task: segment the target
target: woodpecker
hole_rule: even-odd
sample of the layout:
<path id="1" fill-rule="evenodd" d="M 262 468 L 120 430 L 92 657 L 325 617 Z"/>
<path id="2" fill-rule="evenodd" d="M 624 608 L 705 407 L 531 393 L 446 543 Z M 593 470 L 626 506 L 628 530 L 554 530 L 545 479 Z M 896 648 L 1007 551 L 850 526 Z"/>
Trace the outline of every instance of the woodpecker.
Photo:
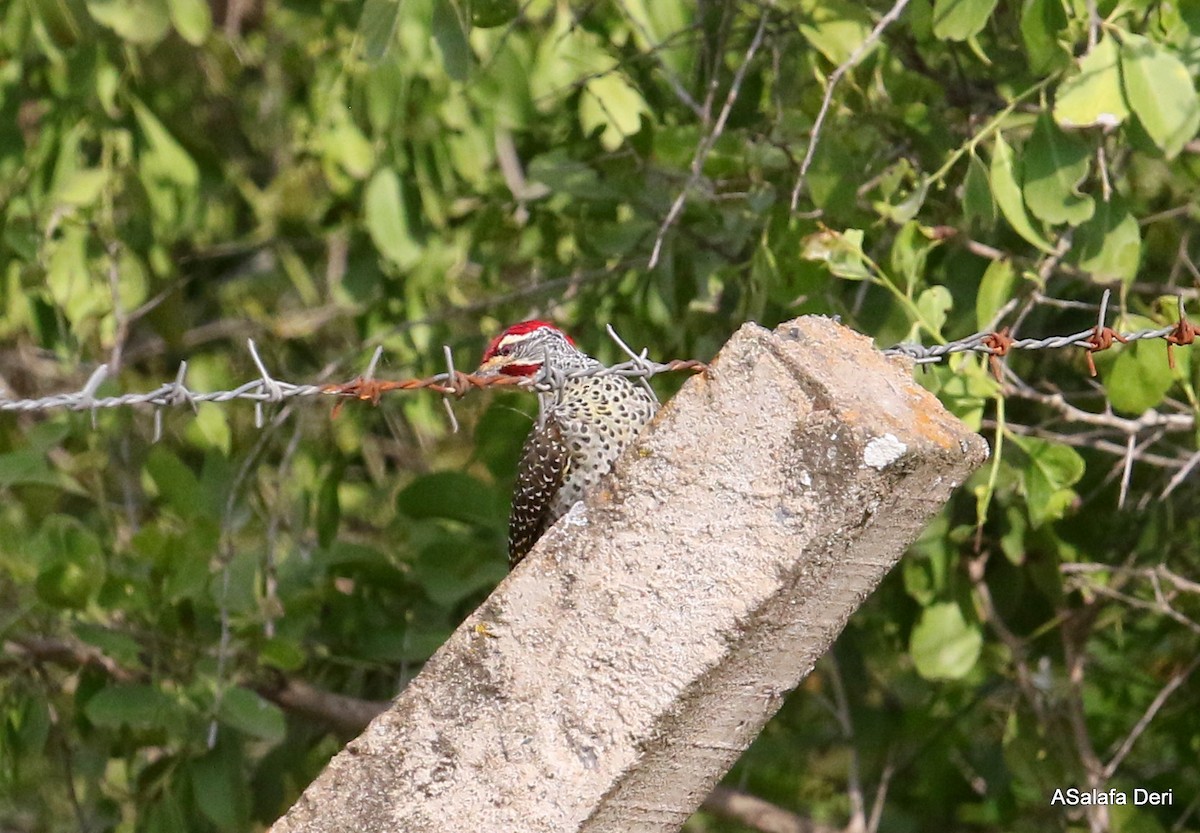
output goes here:
<path id="1" fill-rule="evenodd" d="M 522 448 L 510 513 L 508 537 L 509 567 L 515 568 L 545 531 L 583 497 L 585 491 L 607 474 L 620 453 L 636 439 L 658 409 L 657 400 L 646 387 L 627 378 L 613 375 L 584 375 L 567 379 L 553 391 L 539 394 L 539 415 Z M 573 339 L 552 323 L 533 319 L 510 326 L 488 344 L 477 375 L 537 376 L 545 364 L 554 379 L 575 372 L 602 368 L 602 364 L 576 347 Z"/>

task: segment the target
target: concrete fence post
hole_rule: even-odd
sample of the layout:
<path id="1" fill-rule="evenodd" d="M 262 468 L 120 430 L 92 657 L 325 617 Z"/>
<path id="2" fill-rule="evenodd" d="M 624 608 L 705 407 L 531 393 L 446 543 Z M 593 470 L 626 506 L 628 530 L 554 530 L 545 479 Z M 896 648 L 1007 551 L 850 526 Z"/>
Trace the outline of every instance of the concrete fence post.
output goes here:
<path id="1" fill-rule="evenodd" d="M 729 341 L 706 374 L 690 379 L 616 468 L 606 487 L 573 509 L 445 644 L 391 706 L 337 756 L 272 830 L 276 833 L 444 833 L 451 831 L 631 833 L 677 831 L 842 630 L 845 623 L 960 483 L 986 458 L 986 446 L 911 378 L 911 369 L 882 356 L 868 340 L 827 319 L 806 316 L 769 331 L 747 323 Z"/>

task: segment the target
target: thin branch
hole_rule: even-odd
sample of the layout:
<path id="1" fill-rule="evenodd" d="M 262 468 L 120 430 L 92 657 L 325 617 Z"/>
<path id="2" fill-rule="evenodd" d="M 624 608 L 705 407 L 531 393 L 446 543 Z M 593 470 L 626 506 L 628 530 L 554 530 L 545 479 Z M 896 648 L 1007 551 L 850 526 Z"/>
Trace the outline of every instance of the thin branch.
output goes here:
<path id="1" fill-rule="evenodd" d="M 619 4 L 624 17 L 631 22 L 651 48 L 651 52 L 657 60 L 658 67 L 677 98 L 698 117 L 702 117 L 702 109 L 700 105 L 683 86 L 680 80 L 663 57 L 659 45 L 654 43 L 652 35 L 648 30 L 643 20 L 632 12 L 623 0 Z"/>
<path id="2" fill-rule="evenodd" d="M 864 793 L 861 780 L 858 751 L 855 739 L 853 722 L 838 662 L 834 653 L 830 652 L 827 657 L 830 668 L 829 676 L 834 699 L 834 712 L 850 751 L 850 759 L 848 764 L 847 787 L 850 806 L 850 819 L 846 829 L 855 833 L 863 833 L 866 829 L 866 811 Z"/>
<path id="3" fill-rule="evenodd" d="M 988 624 L 1008 649 L 1012 659 L 1020 690 L 1042 725 L 1046 725 L 1045 699 L 1028 660 L 1028 652 L 1024 641 L 1008 628 L 996 609 L 985 575 L 989 554 L 986 550 L 977 557 L 968 562 L 968 574 L 973 588 L 981 620 Z"/>
<path id="4" fill-rule="evenodd" d="M 1200 667 L 1200 657 L 1195 657 L 1188 665 L 1176 672 L 1157 694 L 1144 713 L 1121 743 L 1103 770 L 1103 780 L 1111 779 L 1120 765 L 1170 696 Z"/>
<path id="5" fill-rule="evenodd" d="M 686 202 L 688 192 L 697 185 L 702 175 L 704 163 L 716 142 L 722 134 L 734 104 L 738 98 L 745 75 L 764 38 L 769 15 L 764 11 L 760 17 L 758 26 L 741 65 L 735 73 L 722 108 L 713 129 L 698 145 L 690 167 L 690 176 L 673 203 L 657 234 L 647 268 L 654 269 L 658 263 L 666 235 L 681 213 Z"/>
<path id="6" fill-rule="evenodd" d="M 909 0 L 896 0 L 895 4 L 879 21 L 871 32 L 843 63 L 836 68 L 830 76 L 806 152 L 801 164 L 798 178 L 791 195 L 790 208 L 793 213 L 797 208 L 800 194 L 820 140 L 820 135 L 831 104 L 835 88 L 845 74 L 860 62 L 881 38 L 885 30 L 897 20 L 908 4 Z"/>
<path id="7" fill-rule="evenodd" d="M 103 671 L 116 681 L 125 683 L 134 681 L 138 675 L 122 666 L 93 646 L 74 640 L 35 636 L 23 636 L 9 639 L 2 644 L 5 657 L 17 661 L 25 661 L 37 663 L 49 663 L 70 669 L 92 667 Z"/>
<path id="8" fill-rule="evenodd" d="M 1127 498 L 1132 472 L 1134 462 L 1137 443 L 1135 434 L 1129 434 L 1127 437 L 1127 450 L 1123 459 L 1118 500 L 1118 509 L 1123 509 Z"/>
<path id="9" fill-rule="evenodd" d="M 1018 398 L 1035 402 L 1056 411 L 1070 422 L 1093 425 L 1118 431 L 1127 435 L 1136 435 L 1144 431 L 1161 427 L 1169 431 L 1189 431 L 1195 428 L 1195 418 L 1190 414 L 1164 414 L 1150 409 L 1135 419 L 1120 417 L 1111 412 L 1101 413 L 1089 412 L 1071 405 L 1061 393 L 1042 393 L 1026 386 L 1011 385 L 1005 387 L 1002 393 L 1006 398 Z"/>
<path id="10" fill-rule="evenodd" d="M 895 763 L 891 748 L 889 750 L 886 761 L 877 786 L 870 815 L 867 821 L 867 833 L 877 833 L 880 823 L 887 793 L 889 789 L 891 780 L 896 770 Z"/>
<path id="11" fill-rule="evenodd" d="M 701 805 L 703 809 L 739 823 L 761 833 L 844 833 L 839 829 L 818 823 L 795 814 L 754 795 L 718 785 L 710 793 Z"/>
<path id="12" fill-rule="evenodd" d="M 1018 423 L 1006 422 L 1003 427 L 1014 434 L 1036 437 L 1071 446 L 1099 451 L 1121 457 L 1126 453 L 1124 444 L 1119 444 L 1098 436 L 1093 432 L 1071 434 Z M 1150 452 L 1138 452 L 1137 461 L 1165 469 L 1178 469 L 1185 464 L 1184 460 Z M 981 427 L 994 428 L 998 425 L 995 420 L 984 419 Z"/>
<path id="13" fill-rule="evenodd" d="M 1200 463 L 1200 451 L 1191 455 L 1188 460 L 1171 479 L 1161 494 L 1161 498 L 1165 499 L 1185 480 Z"/>
<path id="14" fill-rule="evenodd" d="M 347 696 L 319 688 L 302 680 L 280 677 L 273 681 L 259 686 L 258 693 L 290 712 L 327 724 L 340 734 L 356 734 L 364 730 L 371 720 L 388 708 L 390 700 L 377 701 Z"/>
<path id="15" fill-rule="evenodd" d="M 1084 691 L 1085 671 L 1088 655 L 1084 647 L 1092 629 L 1098 609 L 1094 604 L 1090 604 L 1066 620 L 1060 629 L 1060 633 L 1067 673 L 1067 684 L 1064 699 L 1068 723 L 1076 752 L 1084 770 L 1088 787 L 1097 789 L 1103 782 L 1103 765 L 1097 754 L 1088 728 L 1084 703 Z M 1085 811 L 1091 833 L 1105 833 L 1110 825 L 1106 806 L 1089 806 Z"/>

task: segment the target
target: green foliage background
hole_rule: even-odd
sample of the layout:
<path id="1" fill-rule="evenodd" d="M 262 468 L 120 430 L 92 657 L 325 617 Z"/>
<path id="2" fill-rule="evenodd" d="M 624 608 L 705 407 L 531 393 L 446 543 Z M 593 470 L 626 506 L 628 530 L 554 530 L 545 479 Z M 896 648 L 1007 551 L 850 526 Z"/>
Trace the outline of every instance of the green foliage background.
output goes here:
<path id="1" fill-rule="evenodd" d="M 1196 6 L 1140 0 L 913 0 L 876 43 L 867 39 L 889 4 L 843 0 L 568 3 L 480 0 L 9 0 L 0 9 L 0 372 L 15 397 L 76 389 L 100 361 L 118 374 L 99 393 L 156 388 L 186 359 L 192 388 L 229 389 L 257 374 L 243 345 L 252 336 L 275 375 L 293 382 L 350 379 L 381 344 L 386 376 L 422 376 L 443 369 L 442 343 L 465 368 L 502 324 L 535 314 L 558 319 L 604 360 L 618 358 L 604 324 L 659 358 L 710 357 L 743 320 L 770 326 L 803 313 L 837 314 L 884 346 L 907 338 L 933 344 L 1017 322 L 1020 335 L 1064 334 L 1089 328 L 1103 286 L 1113 287 L 1115 326 L 1133 330 L 1174 321 L 1173 293 L 1196 299 L 1200 20 Z M 455 406 L 465 431 L 452 435 L 437 398 L 418 393 L 340 412 L 309 402 L 269 414 L 261 431 L 245 402 L 168 413 L 157 445 L 150 414 L 127 411 L 0 416 L 0 830 L 258 830 L 285 810 L 343 740 L 324 723 L 284 709 L 272 699 L 289 679 L 371 701 L 390 698 L 502 575 L 507 489 L 533 404 L 518 394 L 474 395 Z M 1099 381 L 1090 384 L 1080 350 L 1013 355 L 1017 376 L 1104 419 L 1090 423 L 999 385 L 981 359 L 958 357 L 919 374 L 954 412 L 993 438 L 994 462 L 964 486 L 726 782 L 817 821 L 841 827 L 887 784 L 878 830 L 1087 830 L 1083 811 L 1049 805 L 1055 786 L 1173 789 L 1174 806 L 1123 808 L 1091 821 L 1119 831 L 1200 830 L 1200 689 L 1190 677 L 1200 640 L 1195 476 L 1160 494 L 1196 448 L 1196 361 L 1181 347 L 1171 370 L 1161 340 L 1098 353 Z M 831 73 L 868 45 L 837 86 L 794 209 L 791 202 Z M 1125 419 L 1144 416 L 1125 507 L 1118 511 Z M 689 831 L 744 831 L 732 820 L 701 812 Z"/>

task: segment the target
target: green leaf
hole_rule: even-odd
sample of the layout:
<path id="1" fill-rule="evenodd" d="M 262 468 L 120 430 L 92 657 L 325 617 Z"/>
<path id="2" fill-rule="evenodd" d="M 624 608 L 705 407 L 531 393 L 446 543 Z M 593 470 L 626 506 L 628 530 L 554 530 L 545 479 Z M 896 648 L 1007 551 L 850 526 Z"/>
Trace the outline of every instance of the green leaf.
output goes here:
<path id="1" fill-rule="evenodd" d="M 117 259 L 118 287 L 117 285 L 118 299 L 122 309 L 127 310 L 136 309 L 146 300 L 148 279 L 144 264 L 135 252 L 123 247 Z"/>
<path id="2" fill-rule="evenodd" d="M 1031 525 L 1035 528 L 1047 523 L 1061 519 L 1077 498 L 1071 487 L 1083 477 L 1085 466 L 1082 457 L 1072 448 L 1034 438 L 1022 437 L 1010 437 L 1011 441 L 1025 452 L 1028 462 L 1021 471 L 1025 497 Z"/>
<path id="3" fill-rule="evenodd" d="M 919 215 L 928 195 L 928 182 L 923 180 L 894 204 L 883 200 L 872 201 L 872 206 L 879 214 L 883 218 L 897 224 L 903 224 L 911 221 Z M 901 196 L 899 190 L 894 196 Z"/>
<path id="4" fill-rule="evenodd" d="M 529 180 L 545 187 L 539 192 L 535 192 L 535 198 L 545 196 L 545 188 L 555 193 L 560 193 L 584 200 L 611 199 L 616 195 L 601 182 L 595 170 L 587 164 L 570 158 L 564 151 L 557 149 L 535 157 L 530 161 L 528 174 Z"/>
<path id="5" fill-rule="evenodd" d="M 807 14 L 801 21 L 798 28 L 803 37 L 835 66 L 845 63 L 857 48 L 869 37 L 875 22 L 863 5 L 842 0 L 823 0 L 816 2 L 808 1 L 801 6 Z"/>
<path id="6" fill-rule="evenodd" d="M 375 167 L 375 149 L 369 140 L 343 110 L 338 118 L 323 132 L 321 143 L 326 159 L 332 161 L 343 171 L 355 180 L 363 180 Z"/>
<path id="7" fill-rule="evenodd" d="M 916 303 L 921 315 L 921 319 L 935 333 L 939 334 L 946 321 L 948 312 L 953 308 L 953 299 L 948 289 L 940 284 L 923 290 L 918 297 Z"/>
<path id="8" fill-rule="evenodd" d="M 1003 215 L 1013 229 L 1026 241 L 1045 252 L 1049 253 L 1053 251 L 1053 247 L 1034 227 L 1025 209 L 1020 188 L 1017 183 L 1016 168 L 1016 161 L 1012 150 L 1001 134 L 997 133 L 990 168 L 992 191 Z"/>
<path id="9" fill-rule="evenodd" d="M 394 41 L 401 10 L 401 0 L 365 0 L 359 21 L 358 32 L 364 43 L 364 56 L 369 62 L 377 63 L 385 56 Z"/>
<path id="10" fill-rule="evenodd" d="M 814 204 L 825 212 L 825 216 L 844 216 L 854 211 L 858 199 L 857 192 L 862 180 L 853 173 L 864 162 L 853 154 L 849 142 L 822 142 L 818 145 L 807 179 L 807 191 Z"/>
<path id="11" fill-rule="evenodd" d="M 1136 417 L 1160 405 L 1174 383 L 1174 373 L 1169 366 L 1166 353 L 1166 342 L 1161 339 L 1139 341 L 1121 346 L 1110 367 L 1105 369 L 1103 375 L 1105 388 L 1109 402 L 1116 411 Z M 1153 327 L 1153 323 L 1146 319 L 1131 318 L 1125 321 L 1125 325 L 1131 328 Z"/>
<path id="12" fill-rule="evenodd" d="M 80 610 L 85 608 L 98 592 L 106 573 L 103 551 L 98 536 L 73 518 L 61 515 L 50 515 L 43 522 L 36 536 L 29 546 L 29 551 L 35 558 L 39 568 L 35 588 L 40 599 L 55 607 Z"/>
<path id="13" fill-rule="evenodd" d="M 167 34 L 171 22 L 166 0 L 87 0 L 87 9 L 94 20 L 111 29 L 124 39 L 137 44 L 155 44 Z"/>
<path id="14" fill-rule="evenodd" d="M 53 724 L 49 700 L 40 694 L 25 696 L 18 694 L 19 689 L 14 685 L 6 696 L 4 722 L 0 731 L 0 753 L 4 753 L 6 762 L 15 759 L 17 755 L 37 755 L 43 752 Z M 16 768 L 9 768 L 10 773 Z"/>
<path id="15" fill-rule="evenodd" d="M 1128 210 L 1123 199 L 1114 196 L 1108 203 L 1100 202 L 1092 218 L 1078 227 L 1074 243 L 1074 253 L 1079 268 L 1090 273 L 1093 279 L 1101 283 L 1116 281 L 1130 281 L 1137 275 L 1141 254 L 1141 231 L 1137 221 Z"/>
<path id="16" fill-rule="evenodd" d="M 1065 223 L 1076 226 L 1092 217 L 1095 208 L 1093 198 L 1079 193 L 1078 186 L 1087 175 L 1091 150 L 1085 143 L 1062 132 L 1047 113 L 1043 113 L 1038 119 L 1031 137 L 1023 149 L 1023 191 L 1025 202 L 1031 212 L 1043 221 L 1053 224 Z"/>
<path id="17" fill-rule="evenodd" d="M 89 323 L 111 308 L 111 291 L 98 281 L 93 280 L 91 265 L 87 255 L 88 235 L 86 230 L 78 225 L 71 225 L 62 231 L 58 239 L 48 246 L 49 257 L 47 262 L 46 287 L 52 300 L 59 306 L 69 322 L 77 326 Z"/>
<path id="18" fill-rule="evenodd" d="M 933 12 L 933 32 L 936 37 L 943 40 L 964 41 L 981 32 L 997 5 L 997 0 L 935 0 Z"/>
<path id="19" fill-rule="evenodd" d="M 834 275 L 851 280 L 862 280 L 871 279 L 872 273 L 868 267 L 862 250 L 863 234 L 862 229 L 848 229 L 843 233 L 830 229 L 824 229 L 804 238 L 803 243 L 802 257 L 807 260 L 824 262 Z"/>
<path id="20" fill-rule="evenodd" d="M 893 242 L 890 253 L 890 266 L 893 277 L 901 279 L 903 287 L 907 290 L 918 286 L 923 279 L 928 255 L 935 245 L 923 232 L 919 224 L 914 221 L 908 221 L 902 225 Z"/>
<path id="21" fill-rule="evenodd" d="M 188 829 L 188 824 L 189 815 L 183 810 L 179 798 L 172 792 L 164 792 L 156 799 L 149 802 L 144 806 L 144 810 L 140 810 L 138 822 L 141 833 L 176 833 Z"/>
<path id="22" fill-rule="evenodd" d="M 198 46 L 206 41 L 212 29 L 212 18 L 209 4 L 203 0 L 168 0 L 169 13 L 172 24 L 181 37 L 191 45 Z"/>
<path id="23" fill-rule="evenodd" d="M 499 536 L 494 547 L 470 546 L 460 541 L 441 539 L 422 549 L 413 566 L 413 576 L 430 599 L 443 607 L 451 607 L 476 592 L 493 588 L 507 574 L 508 570 Z"/>
<path id="24" fill-rule="evenodd" d="M 990 263 L 981 280 L 976 299 L 976 312 L 977 328 L 982 329 L 993 325 L 993 320 L 1000 309 L 1013 295 L 1013 287 L 1017 273 L 1009 260 L 995 260 Z"/>
<path id="25" fill-rule="evenodd" d="M 66 476 L 50 467 L 48 461 L 42 453 L 29 450 L 20 450 L 0 454 L 0 488 L 24 485 L 41 485 L 61 488 L 69 483 Z M 82 491 L 77 484 L 70 483 L 74 490 Z"/>
<path id="26" fill-rule="evenodd" d="M 962 679 L 973 669 L 980 655 L 983 639 L 979 627 L 966 621 L 958 605 L 950 602 L 943 602 L 925 608 L 911 634 L 909 650 L 917 671 L 922 677 L 932 680 L 947 680 Z"/>
<path id="27" fill-rule="evenodd" d="M 267 701 L 253 691 L 240 687 L 232 687 L 223 692 L 218 709 L 217 716 L 220 722 L 251 736 L 272 743 L 277 743 L 283 739 L 286 733 L 286 723 L 283 713 L 279 707 Z"/>
<path id="28" fill-rule="evenodd" d="M 1175 157 L 1196 134 L 1200 124 L 1200 100 L 1187 67 L 1172 53 L 1152 40 L 1124 32 L 1120 52 L 1120 60 L 1128 103 L 1149 135 L 1168 159 Z"/>
<path id="29" fill-rule="evenodd" d="M 142 668 L 145 646 L 132 636 L 98 625 L 80 622 L 72 628 L 75 635 L 81 640 L 100 649 L 105 656 L 127 669 Z"/>
<path id="30" fill-rule="evenodd" d="M 145 105 L 134 98 L 132 106 L 139 128 L 140 138 L 137 156 L 139 178 L 149 203 L 149 217 L 159 244 L 168 244 L 186 231 L 201 208 L 198 198 L 199 170 L 193 158 Z"/>
<path id="31" fill-rule="evenodd" d="M 521 405 L 536 410 L 536 404 L 528 402 L 522 395 L 511 393 L 497 394 L 476 425 L 474 448 L 474 458 L 483 462 L 494 477 L 499 479 L 510 478 L 516 470 L 523 442 L 530 429 L 530 416 L 521 410 Z"/>
<path id="32" fill-rule="evenodd" d="M 257 658 L 264 665 L 284 671 L 298 671 L 303 668 L 307 660 L 307 655 L 304 649 L 293 640 L 282 637 L 275 637 L 264 642 L 258 651 Z"/>
<path id="33" fill-rule="evenodd" d="M 413 519 L 447 519 L 485 527 L 496 527 L 503 524 L 503 511 L 497 503 L 498 492 L 471 476 L 460 472 L 444 471 L 420 477 L 400 492 L 397 498 L 397 509 Z"/>
<path id="34" fill-rule="evenodd" d="M 1070 47 L 1059 37 L 1068 22 L 1061 0 L 1026 0 L 1021 13 L 1020 30 L 1032 72 L 1039 74 L 1046 74 L 1066 64 L 1071 58 Z"/>
<path id="35" fill-rule="evenodd" d="M 936 596 L 936 577 L 933 566 L 941 560 L 939 554 L 930 559 L 920 559 L 913 557 L 905 557 L 901 562 L 903 581 L 906 593 L 920 604 L 929 604 Z"/>
<path id="36" fill-rule="evenodd" d="M 316 523 L 319 547 L 328 548 L 336 537 L 341 515 L 341 509 L 339 500 L 338 489 L 342 479 L 342 465 L 337 465 L 322 479 L 317 496 L 317 512 Z"/>
<path id="37" fill-rule="evenodd" d="M 183 518 L 203 511 L 203 502 L 197 500 L 200 490 L 199 481 L 195 474 L 179 457 L 162 445 L 155 445 L 151 450 L 144 467 L 162 499 Z"/>
<path id="38" fill-rule="evenodd" d="M 155 180 L 161 180 L 186 188 L 194 188 L 199 182 L 199 170 L 194 160 L 149 109 L 136 98 L 133 102 L 133 110 L 143 137 L 147 144 L 148 151 L 141 154 L 143 176 Z"/>
<path id="39" fill-rule="evenodd" d="M 1014 505 L 1008 505 L 1004 512 L 1007 529 L 1001 536 L 999 540 L 1001 549 L 1009 562 L 1015 565 L 1025 564 L 1028 555 L 1026 539 L 1028 524 L 1019 507 Z"/>
<path id="40" fill-rule="evenodd" d="M 1103 34 L 1095 46 L 1077 61 L 1077 70 L 1058 87 L 1053 112 L 1056 122 L 1065 129 L 1095 126 L 1113 128 L 1122 123 L 1129 114 L 1121 84 L 1117 44 L 1111 35 Z"/>
<path id="41" fill-rule="evenodd" d="M 376 172 L 367 186 L 364 198 L 365 221 L 369 233 L 376 247 L 384 257 L 402 268 L 409 268 L 420 258 L 421 250 L 412 238 L 407 210 L 402 196 L 400 180 L 392 168 L 383 168 Z"/>
<path id="42" fill-rule="evenodd" d="M 687 46 L 677 42 L 677 33 L 691 29 L 696 10 L 695 4 L 686 0 L 626 0 L 622 5 L 623 11 L 632 20 L 636 21 L 633 31 L 635 41 L 642 52 L 664 62 L 669 68 L 682 77 L 690 70 L 694 51 Z M 500 4 L 505 0 L 487 0 L 492 4 Z M 475 0 L 476 5 L 484 4 L 486 0 Z M 518 5 L 515 0 L 511 0 L 514 9 Z M 515 9 L 510 17 L 516 14 Z"/>
<path id="43" fill-rule="evenodd" d="M 471 24 L 478 28 L 491 28 L 508 24 L 516 18 L 520 11 L 520 6 L 518 0 L 468 0 L 467 4 L 470 10 Z"/>
<path id="44" fill-rule="evenodd" d="M 198 405 L 193 419 L 189 422 L 186 431 L 189 440 L 204 448 L 212 448 L 226 455 L 231 451 L 232 433 L 229 425 L 227 408 L 217 403 L 206 402 Z"/>
<path id="45" fill-rule="evenodd" d="M 962 202 L 964 217 L 968 225 L 978 225 L 984 229 L 992 229 L 997 219 L 997 208 L 988 179 L 988 170 L 980 158 L 972 151 L 969 156 L 968 169 L 964 182 Z"/>
<path id="46" fill-rule="evenodd" d="M 649 115 L 650 110 L 640 92 L 619 72 L 615 70 L 588 81 L 580 101 L 580 123 L 587 134 L 599 128 L 603 128 L 600 138 L 602 146 L 613 152 L 622 145 L 626 139 L 640 130 L 643 114 Z"/>
<path id="47" fill-rule="evenodd" d="M 464 81 L 468 78 L 474 56 L 466 36 L 466 32 L 456 10 L 449 0 L 434 0 L 431 27 L 433 38 L 442 57 L 443 66 L 448 77 L 456 81 Z"/>
<path id="48" fill-rule="evenodd" d="M 56 187 L 54 197 L 57 202 L 79 207 L 92 206 L 103 192 L 105 186 L 109 184 L 109 175 L 106 170 L 97 168 L 77 170 Z"/>
<path id="49" fill-rule="evenodd" d="M 215 750 L 201 758 L 191 761 L 188 767 L 195 804 L 204 816 L 222 831 L 242 831 L 247 829 L 248 803 L 246 775 L 242 772 L 241 758 L 233 744 L 222 743 Z"/>
<path id="50" fill-rule="evenodd" d="M 125 726 L 136 729 L 165 729 L 176 730 L 183 715 L 181 707 L 173 698 L 151 685 L 137 684 L 124 684 L 103 688 L 88 700 L 84 709 L 85 716 L 94 724 L 101 727 L 114 728 Z"/>
<path id="51" fill-rule="evenodd" d="M 953 414 L 975 431 L 980 431 L 985 407 L 994 399 L 999 388 L 999 384 L 984 365 L 976 363 L 968 363 L 958 368 L 945 370 L 943 380 L 937 394 L 939 398 Z"/>
<path id="52" fill-rule="evenodd" d="M 578 25 L 567 7 L 559 6 L 553 28 L 540 39 L 534 66 L 529 78 L 530 90 L 543 112 L 557 101 L 565 99 L 583 82 L 592 77 L 598 77 L 618 70 L 618 62 L 606 51 L 604 43 L 594 33 Z"/>

